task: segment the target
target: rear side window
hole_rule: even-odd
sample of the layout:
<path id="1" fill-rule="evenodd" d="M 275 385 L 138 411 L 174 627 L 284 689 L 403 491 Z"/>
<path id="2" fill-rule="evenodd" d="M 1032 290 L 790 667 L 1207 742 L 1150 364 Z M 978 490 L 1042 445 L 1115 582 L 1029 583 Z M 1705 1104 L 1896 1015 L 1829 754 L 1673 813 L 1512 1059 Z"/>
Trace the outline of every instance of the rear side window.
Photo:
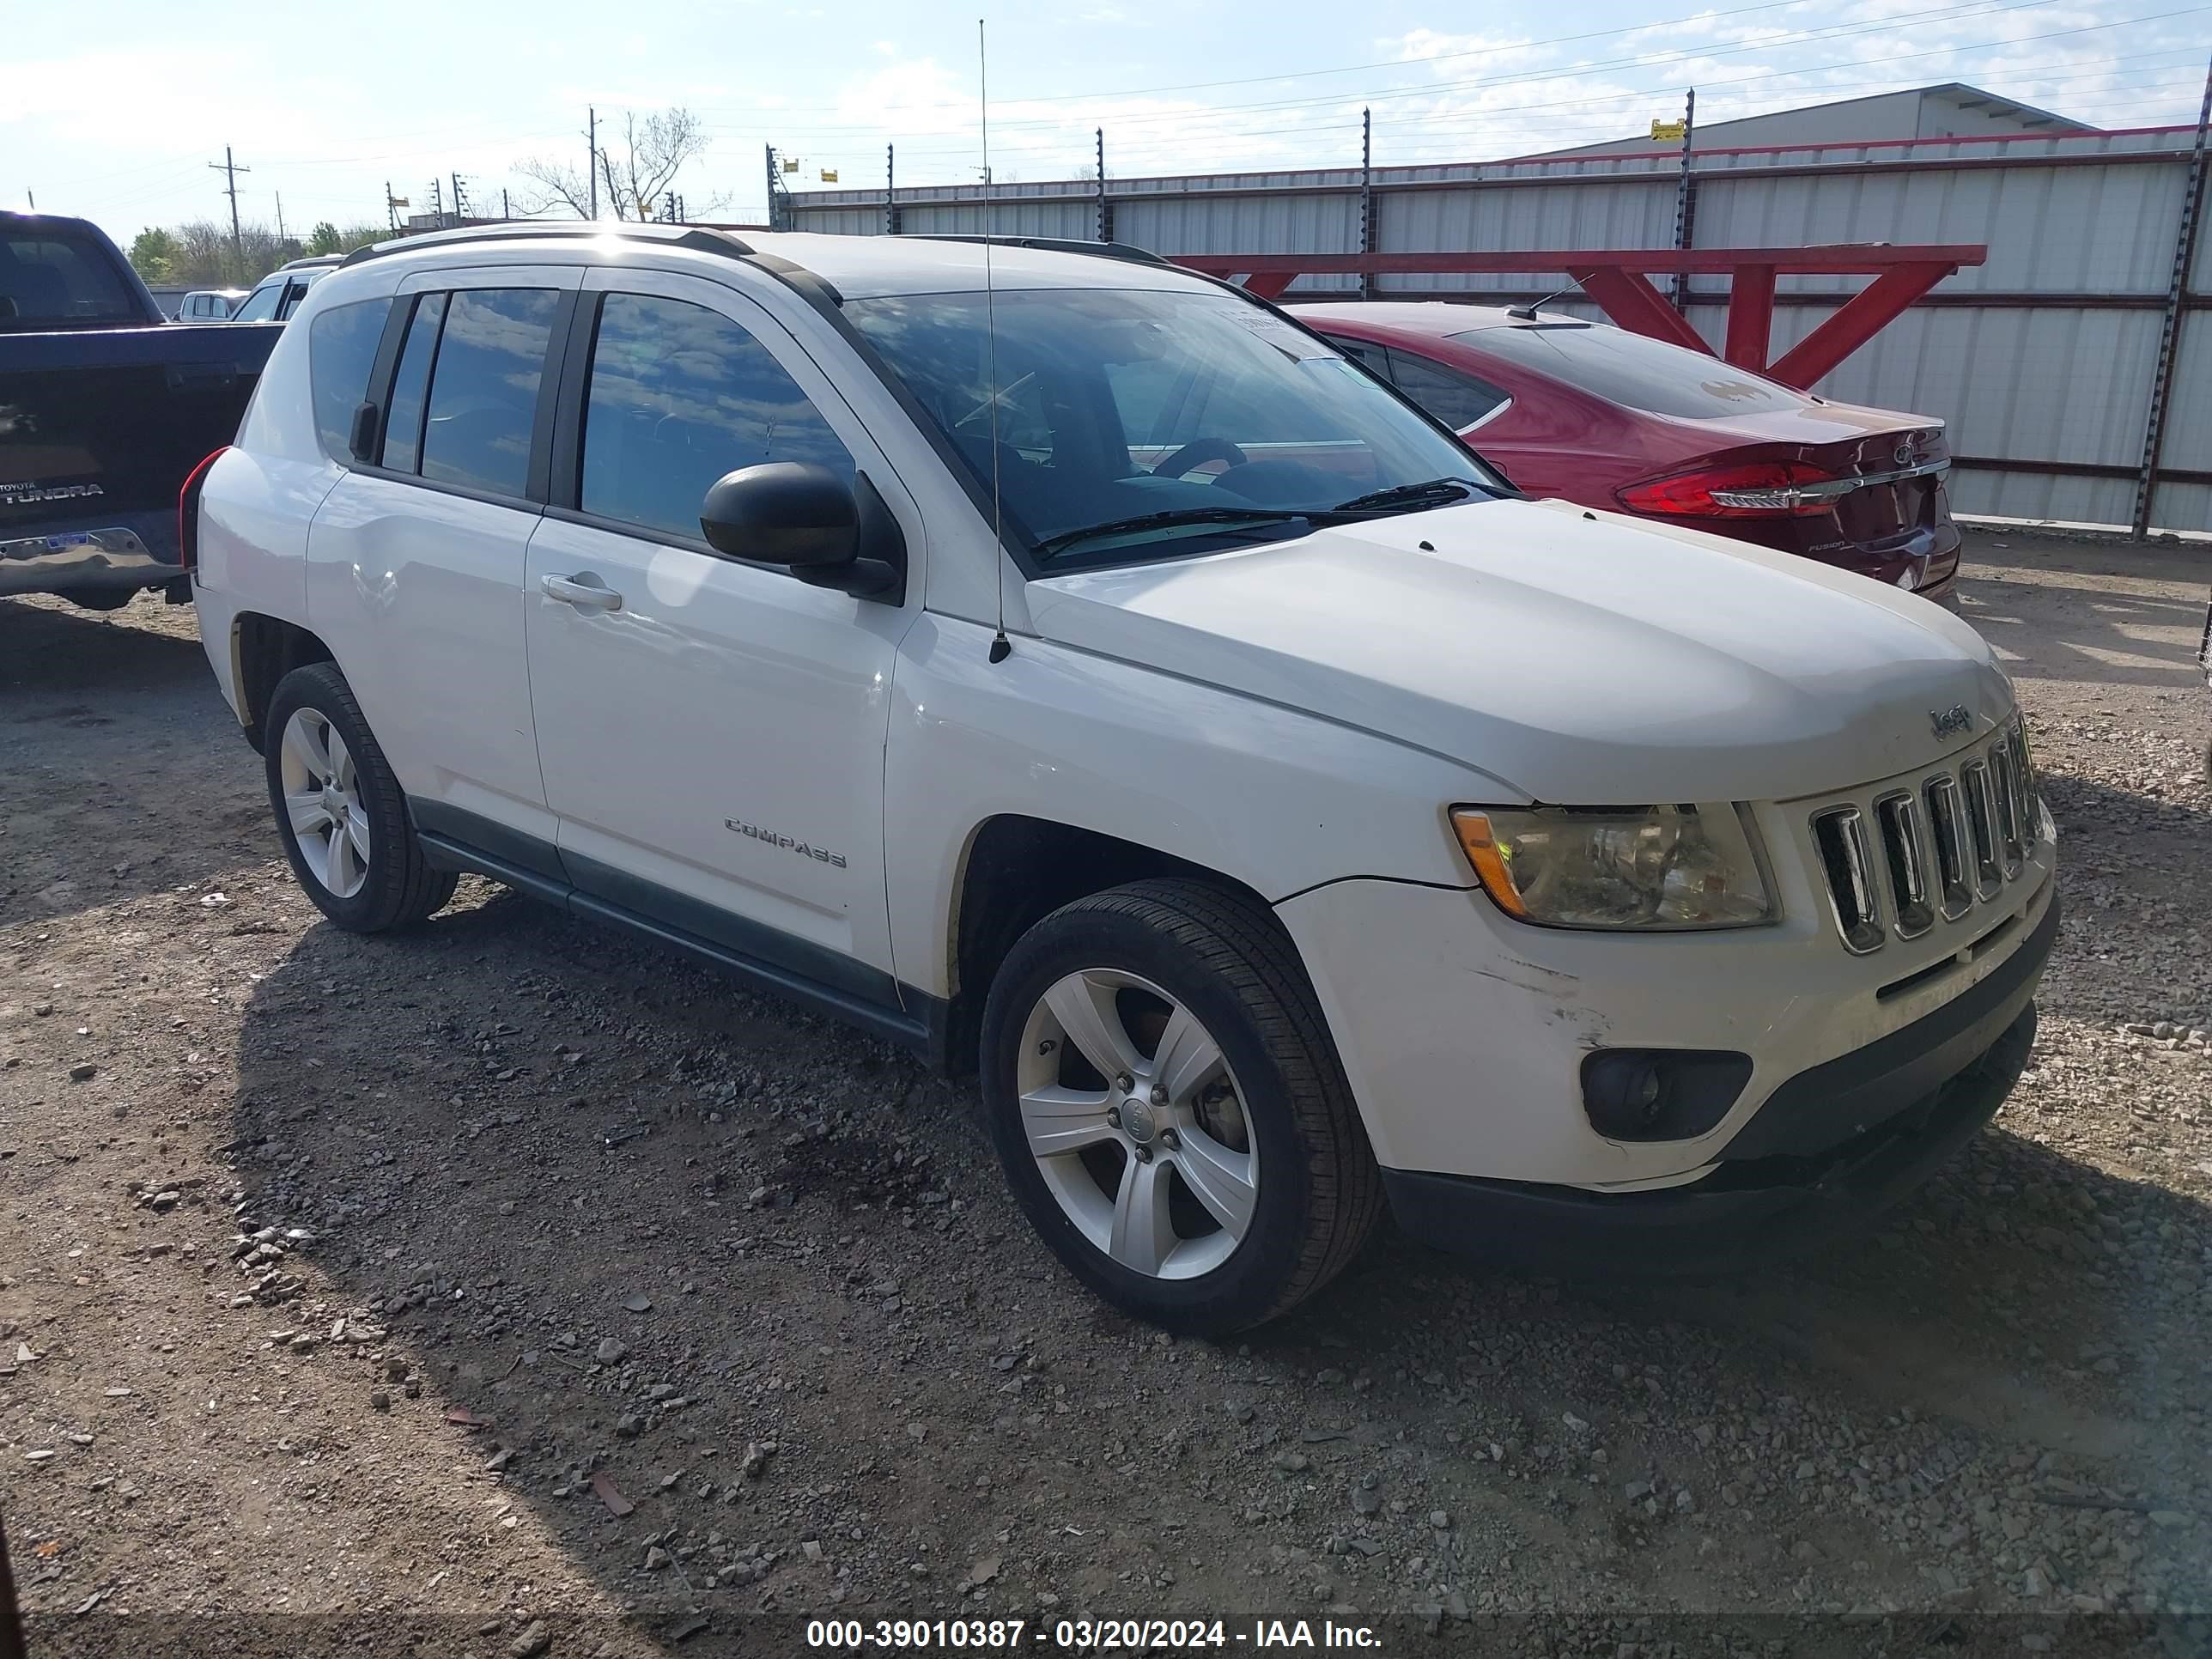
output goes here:
<path id="1" fill-rule="evenodd" d="M 1510 400 L 1507 392 L 1475 376 L 1394 348 L 1389 348 L 1389 376 L 1405 393 L 1432 416 L 1456 431 L 1462 431 L 1494 414 Z"/>
<path id="2" fill-rule="evenodd" d="M 418 467 L 424 409 L 431 366 L 446 309 L 447 295 L 441 294 L 422 295 L 415 306 L 394 381 L 385 420 L 380 465 L 398 471 L 414 472 Z"/>
<path id="3" fill-rule="evenodd" d="M 141 313 L 137 301 L 98 246 L 85 239 L 42 228 L 0 231 L 0 331 L 23 331 L 44 327 L 139 319 Z"/>
<path id="4" fill-rule="evenodd" d="M 1386 364 L 1385 349 L 1371 343 L 1330 334 L 1324 334 L 1331 345 L 1384 379 L 1391 378 Z"/>
<path id="5" fill-rule="evenodd" d="M 342 465 L 354 464 L 349 447 L 355 414 L 365 397 L 391 302 L 380 299 L 329 308 L 315 317 L 310 327 L 310 367 L 312 393 L 318 433 L 326 454 Z"/>
<path id="6" fill-rule="evenodd" d="M 585 512 L 696 540 L 700 538 L 700 510 L 708 489 L 727 471 L 767 462 L 818 463 L 852 478 L 854 459 L 802 390 L 763 345 L 737 321 L 708 307 L 673 299 L 617 293 L 605 298 L 597 331 L 585 411 L 579 507 Z M 442 388 L 453 324 L 435 378 Z"/>
<path id="7" fill-rule="evenodd" d="M 546 289 L 459 290 L 450 295 L 430 380 L 419 469 L 423 478 L 517 497 L 526 494 L 538 398 L 559 300 L 556 291 Z"/>
<path id="8" fill-rule="evenodd" d="M 1705 419 L 1802 407 L 1802 395 L 1709 356 L 1618 328 L 1600 325 L 1548 324 L 1470 331 L 1449 337 L 1616 404 L 1657 415 Z"/>
<path id="9" fill-rule="evenodd" d="M 311 267 L 304 270 L 292 274 L 285 289 L 277 314 L 280 320 L 288 319 L 304 298 L 313 283 L 327 273 L 329 267 Z"/>

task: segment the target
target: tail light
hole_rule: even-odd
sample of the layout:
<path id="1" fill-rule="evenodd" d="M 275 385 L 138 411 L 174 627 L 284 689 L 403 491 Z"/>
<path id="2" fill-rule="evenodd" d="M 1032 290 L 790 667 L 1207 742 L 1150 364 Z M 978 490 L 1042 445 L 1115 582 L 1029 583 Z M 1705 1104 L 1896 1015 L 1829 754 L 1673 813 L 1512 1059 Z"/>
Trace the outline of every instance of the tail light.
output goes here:
<path id="1" fill-rule="evenodd" d="M 208 472 L 229 446 L 216 450 L 194 466 L 185 479 L 179 494 L 178 513 L 178 537 L 180 553 L 180 568 L 187 572 L 196 569 L 198 561 L 198 508 L 202 488 Z"/>
<path id="2" fill-rule="evenodd" d="M 1706 518 L 1762 518 L 1815 515 L 1829 511 L 1836 499 L 1854 487 L 1854 482 L 1802 462 L 1762 461 L 1704 467 L 1624 487 L 1616 495 L 1624 506 L 1632 512 L 1657 515 Z"/>

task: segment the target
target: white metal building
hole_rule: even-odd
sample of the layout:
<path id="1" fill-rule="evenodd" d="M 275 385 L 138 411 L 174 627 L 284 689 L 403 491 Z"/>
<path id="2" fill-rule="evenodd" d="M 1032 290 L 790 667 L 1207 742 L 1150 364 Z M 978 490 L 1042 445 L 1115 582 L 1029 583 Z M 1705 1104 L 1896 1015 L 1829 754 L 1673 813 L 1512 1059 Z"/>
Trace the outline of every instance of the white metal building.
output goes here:
<path id="1" fill-rule="evenodd" d="M 1690 136 L 1692 153 L 1721 149 L 1995 136 L 2080 134 L 2098 130 L 2087 125 L 1970 85 L 1952 82 L 1698 125 Z M 1639 153 L 1655 148 L 1647 133 L 1616 140 L 1543 153 L 1543 159 L 1601 156 Z"/>

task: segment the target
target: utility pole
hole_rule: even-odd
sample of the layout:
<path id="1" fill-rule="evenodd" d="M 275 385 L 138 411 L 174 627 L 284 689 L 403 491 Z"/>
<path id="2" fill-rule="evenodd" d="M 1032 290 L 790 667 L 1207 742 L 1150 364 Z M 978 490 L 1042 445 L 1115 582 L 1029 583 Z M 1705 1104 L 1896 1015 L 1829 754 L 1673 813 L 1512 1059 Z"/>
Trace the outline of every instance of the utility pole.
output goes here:
<path id="1" fill-rule="evenodd" d="M 385 181 L 384 188 L 386 202 L 388 228 L 396 233 L 398 228 L 397 212 L 398 203 L 392 191 L 389 179 Z"/>
<path id="2" fill-rule="evenodd" d="M 598 189 L 599 153 L 596 140 L 596 110 L 592 107 L 587 110 L 587 173 L 589 199 L 588 219 L 595 222 L 598 216 Z"/>
<path id="3" fill-rule="evenodd" d="M 775 148 L 772 143 L 764 146 L 769 228 L 773 230 L 787 228 L 787 216 L 780 199 L 783 191 L 778 168 L 779 165 Z"/>
<path id="4" fill-rule="evenodd" d="M 884 234 L 896 235 L 899 234 L 899 215 L 896 195 L 895 170 L 895 145 L 886 143 L 886 191 L 884 200 Z"/>
<path id="5" fill-rule="evenodd" d="M 469 207 L 462 181 L 457 172 L 450 175 L 453 186 L 453 198 L 456 227 L 464 224 L 468 217 Z"/>
<path id="6" fill-rule="evenodd" d="M 2168 409 L 2178 362 L 2190 270 L 2195 262 L 2205 189 L 2209 134 L 2212 134 L 2212 64 L 2208 64 L 2207 79 L 2182 198 L 2172 272 L 2165 302 L 2131 524 L 2132 535 L 2139 541 L 2148 537 L 2155 509 Z"/>
<path id="7" fill-rule="evenodd" d="M 501 195 L 501 221 L 506 221 L 511 217 L 509 207 L 509 192 L 506 187 L 502 187 Z"/>
<path id="8" fill-rule="evenodd" d="M 1692 166 L 1694 136 L 1694 87 L 1686 90 L 1676 206 L 1675 245 L 1678 251 L 1686 251 L 1691 246 L 1693 231 L 1694 199 Z M 1677 312 L 1686 311 L 1690 279 L 1685 271 L 1674 275 L 1673 299 Z"/>
<path id="9" fill-rule="evenodd" d="M 1103 154 L 1103 125 L 1095 131 L 1097 167 L 1097 237 L 1100 242 L 1110 242 L 1112 239 L 1111 210 L 1107 193 L 1107 178 Z"/>
<path id="10" fill-rule="evenodd" d="M 222 163 L 207 163 L 210 169 L 225 172 L 227 178 L 226 193 L 229 198 L 233 227 L 234 252 L 243 252 L 237 201 L 236 174 L 252 171 L 249 167 L 234 163 L 230 145 L 226 144 L 225 161 Z"/>
<path id="11" fill-rule="evenodd" d="M 282 205 L 281 191 L 275 193 L 276 210 L 278 241 L 281 246 L 286 239 L 283 214 Z"/>
<path id="12" fill-rule="evenodd" d="M 1363 107 L 1360 203 L 1360 252 L 1364 255 L 1374 252 L 1376 240 L 1372 193 L 1371 165 L 1371 110 Z M 1364 301 L 1371 299 L 1373 293 L 1373 276 L 1363 269 L 1358 278 L 1359 297 Z"/>
<path id="13" fill-rule="evenodd" d="M 441 181 L 434 178 L 430 181 L 432 189 L 431 198 L 432 211 L 434 227 L 440 229 L 447 228 Z"/>

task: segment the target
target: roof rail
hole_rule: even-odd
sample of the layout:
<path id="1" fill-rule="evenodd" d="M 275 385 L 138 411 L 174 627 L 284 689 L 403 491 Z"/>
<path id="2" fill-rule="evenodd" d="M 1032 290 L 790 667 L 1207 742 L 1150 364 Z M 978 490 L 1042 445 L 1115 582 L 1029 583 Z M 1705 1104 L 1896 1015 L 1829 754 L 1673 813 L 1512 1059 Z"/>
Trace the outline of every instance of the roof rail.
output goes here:
<path id="1" fill-rule="evenodd" d="M 974 234 L 901 233 L 902 240 L 923 240 L 980 243 L 1091 256 L 1165 266 L 1173 263 L 1158 253 L 1127 243 L 1024 235 L 990 235 Z"/>
<path id="2" fill-rule="evenodd" d="M 478 227 L 468 227 L 392 240 L 356 249 L 342 261 L 342 268 L 392 253 L 426 247 L 509 240 L 576 238 L 615 236 L 743 258 L 755 252 L 749 244 L 726 232 L 695 228 L 630 222 L 539 222 L 526 221 Z"/>

